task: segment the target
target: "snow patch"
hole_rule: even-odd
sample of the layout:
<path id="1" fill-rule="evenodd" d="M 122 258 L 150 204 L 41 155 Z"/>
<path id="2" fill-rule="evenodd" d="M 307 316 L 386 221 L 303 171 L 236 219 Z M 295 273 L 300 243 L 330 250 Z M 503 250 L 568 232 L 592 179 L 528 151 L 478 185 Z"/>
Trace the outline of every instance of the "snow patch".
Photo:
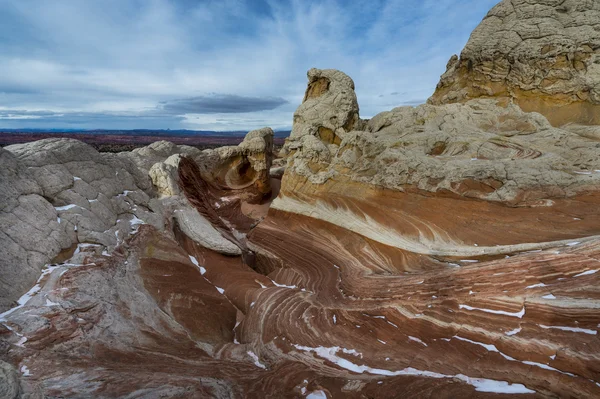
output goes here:
<path id="1" fill-rule="evenodd" d="M 535 391 L 531 390 L 520 384 L 513 384 L 503 381 L 469 377 L 462 374 L 452 375 L 447 375 L 429 371 L 423 371 L 410 367 L 396 371 L 374 368 L 364 365 L 358 365 L 338 356 L 337 353 L 340 349 L 339 347 L 333 347 L 329 348 L 323 347 L 312 348 L 294 344 L 296 349 L 308 352 L 313 352 L 318 356 L 338 365 L 342 368 L 360 374 L 367 373 L 376 375 L 395 376 L 405 375 L 406 376 L 418 376 L 441 379 L 450 378 L 456 378 L 474 387 L 476 391 L 482 392 L 505 393 L 535 393 Z"/>
<path id="2" fill-rule="evenodd" d="M 463 309 L 470 310 L 470 311 L 477 310 L 489 313 L 504 315 L 521 318 L 524 316 L 525 312 L 525 307 L 523 306 L 522 310 L 516 313 L 497 310 L 493 310 L 489 309 L 473 307 L 467 305 L 461 304 L 460 303 L 459 308 L 459 309 Z"/>
<path id="3" fill-rule="evenodd" d="M 189 258 L 192 263 L 197 267 L 198 267 L 201 273 L 201 275 L 204 275 L 206 273 L 206 269 L 204 267 L 200 266 L 198 260 L 193 256 L 189 255 Z"/>
<path id="4" fill-rule="evenodd" d="M 538 283 L 538 284 L 527 286 L 526 289 L 529 289 L 541 287 L 546 287 L 547 285 L 543 283 Z"/>
<path id="5" fill-rule="evenodd" d="M 70 204 L 68 205 L 67 205 L 59 207 L 55 207 L 55 210 L 58 211 L 63 211 L 68 210 L 79 206 L 74 204 Z"/>
<path id="6" fill-rule="evenodd" d="M 577 332 L 585 333 L 588 334 L 593 335 L 597 335 L 597 331 L 595 330 L 581 328 L 575 327 L 555 326 L 538 325 L 542 328 L 545 329 L 556 329 L 564 331 Z"/>
<path id="7" fill-rule="evenodd" d="M 417 342 L 427 347 L 428 345 L 420 339 L 416 337 L 410 336 L 408 336 L 409 340 Z"/>
<path id="8" fill-rule="evenodd" d="M 328 398 L 324 391 L 320 390 L 316 391 L 314 391 L 310 393 L 306 396 L 306 399 L 328 399 Z"/>
<path id="9" fill-rule="evenodd" d="M 260 362 L 258 356 L 252 351 L 247 351 L 247 353 L 253 360 L 255 365 L 260 368 L 264 369 L 268 368 L 265 365 Z"/>
<path id="10" fill-rule="evenodd" d="M 51 273 L 56 269 L 65 265 L 56 265 L 50 266 L 43 270 L 35 285 L 27 292 L 23 295 L 17 300 L 18 306 L 8 310 L 0 315 L 0 322 L 6 321 L 6 317 L 13 313 L 15 311 L 21 308 L 34 296 L 38 293 L 41 289 L 40 283 L 44 277 Z"/>
<path id="11" fill-rule="evenodd" d="M 515 335 L 521 331 L 522 329 L 523 328 L 519 327 L 515 329 L 507 332 L 506 331 L 505 335 L 510 336 Z"/>
<path id="12" fill-rule="evenodd" d="M 279 284 L 275 282 L 275 281 L 271 279 L 272 283 L 277 287 L 284 288 L 295 289 L 299 288 L 297 286 L 293 285 L 290 286 L 290 285 Z"/>
<path id="13" fill-rule="evenodd" d="M 572 277 L 578 277 L 588 275 L 594 274 L 599 271 L 597 270 L 589 270 L 578 274 Z"/>

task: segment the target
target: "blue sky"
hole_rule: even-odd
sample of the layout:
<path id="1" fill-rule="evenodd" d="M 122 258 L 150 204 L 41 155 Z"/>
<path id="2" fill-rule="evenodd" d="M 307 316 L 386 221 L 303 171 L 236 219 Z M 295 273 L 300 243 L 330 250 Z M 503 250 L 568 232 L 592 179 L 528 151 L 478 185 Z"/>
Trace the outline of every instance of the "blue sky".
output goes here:
<path id="1" fill-rule="evenodd" d="M 290 128 L 293 112 L 301 101 L 306 85 L 306 71 L 312 67 L 341 69 L 354 79 L 362 116 L 366 118 L 397 106 L 423 103 L 431 94 L 451 55 L 460 53 L 471 32 L 498 0 L 382 0 L 360 1 L 338 0 L 193 0 L 0 0 L 0 128 L 56 128 L 159 129 L 246 130 L 264 126 L 280 129 Z"/>

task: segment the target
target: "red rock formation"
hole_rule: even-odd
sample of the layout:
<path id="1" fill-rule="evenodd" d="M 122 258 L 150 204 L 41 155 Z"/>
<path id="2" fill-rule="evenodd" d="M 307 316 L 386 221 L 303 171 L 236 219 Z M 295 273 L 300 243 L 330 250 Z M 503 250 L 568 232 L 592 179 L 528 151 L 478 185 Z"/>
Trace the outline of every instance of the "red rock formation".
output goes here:
<path id="1" fill-rule="evenodd" d="M 203 152 L 163 142 L 119 157 L 118 170 L 110 169 L 111 159 L 73 142 L 62 153 L 57 142 L 12 148 L 15 155 L 0 151 L 9 166 L 0 172 L 9 206 L 1 207 L 0 221 L 27 216 L 24 197 L 58 202 L 26 226 L 62 227 L 66 238 L 52 246 L 36 248 L 53 261 L 44 268 L 36 285 L 0 317 L 0 393 L 8 397 L 319 398 L 483 398 L 600 397 L 600 195 L 600 153 L 593 127 L 555 128 L 543 117 L 497 101 L 472 100 L 462 104 L 400 108 L 361 121 L 352 79 L 337 70 L 311 70 L 305 98 L 295 115 L 293 132 L 284 149 L 286 166 L 282 181 L 270 177 L 272 142 L 270 128 L 249 133 L 241 146 Z M 24 228 L 5 231 L 18 237 L 18 255 L 36 250 Z M 56 158 L 66 165 L 50 183 L 40 177 L 52 176 L 48 160 Z M 68 171 L 75 166 L 86 172 L 85 181 Z M 27 260 L 31 270 L 41 265 L 34 256 Z M 96 159 L 97 174 L 86 158 Z M 110 187 L 111 196 L 98 194 Z M 99 216 L 112 220 L 106 227 Z"/>

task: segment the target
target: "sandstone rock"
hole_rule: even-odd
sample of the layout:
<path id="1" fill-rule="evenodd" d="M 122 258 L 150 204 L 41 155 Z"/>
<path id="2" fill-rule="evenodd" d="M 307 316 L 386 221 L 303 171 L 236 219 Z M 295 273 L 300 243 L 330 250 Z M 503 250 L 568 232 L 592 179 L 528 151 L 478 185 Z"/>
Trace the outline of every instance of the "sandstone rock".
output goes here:
<path id="1" fill-rule="evenodd" d="M 579 128 L 579 134 L 574 134 L 575 126 L 569 130 L 555 128 L 540 114 L 523 112 L 518 106 L 511 104 L 498 104 L 497 100 L 481 100 L 437 106 L 427 104 L 416 107 L 401 107 L 377 115 L 364 124 L 363 130 L 347 131 L 337 145 L 321 138 L 315 129 L 309 135 L 304 119 L 297 119 L 298 128 L 306 133 L 302 135 L 290 136 L 286 143 L 288 166 L 282 187 L 283 193 L 301 190 L 302 180 L 317 185 L 331 181 L 348 181 L 398 190 L 416 189 L 434 193 L 451 192 L 457 195 L 519 205 L 550 198 L 568 197 L 590 191 L 597 191 L 600 183 L 600 146 L 590 138 L 590 129 Z M 329 106 L 327 102 L 322 106 L 317 98 L 312 100 L 311 110 Z M 355 102 L 355 93 L 347 91 L 345 103 Z M 306 104 L 302 104 L 296 114 L 302 114 Z M 343 102 L 343 93 L 335 97 Z M 316 126 L 320 123 L 315 118 L 311 123 Z M 332 77 L 345 75 L 329 73 Z"/>
<path id="2" fill-rule="evenodd" d="M 136 149 L 130 152 L 121 152 L 117 154 L 120 158 L 130 160 L 138 166 L 142 170 L 148 172 L 152 166 L 158 162 L 162 162 L 171 156 L 177 154 L 194 157 L 199 155 L 201 151 L 194 147 L 183 145 L 177 145 L 167 141 L 158 141 L 144 147 Z"/>
<path id="3" fill-rule="evenodd" d="M 317 136 L 324 142 L 328 144 L 338 144 L 345 137 L 345 133 L 357 128 L 361 123 L 359 119 L 359 108 L 354 90 L 355 86 L 351 78 L 342 72 L 335 70 L 321 70 L 313 68 L 307 74 L 309 82 L 303 101 L 294 114 L 294 123 L 290 138 L 297 141 L 304 136 Z M 283 151 L 288 152 L 295 148 L 285 145 Z"/>
<path id="4" fill-rule="evenodd" d="M 162 228 L 164 216 L 153 213 L 149 208 L 151 184 L 149 177 L 130 161 L 111 154 L 101 154 L 88 145 L 72 139 L 48 139 L 25 144 L 11 145 L 0 151 L 4 166 L 1 171 L 0 185 L 3 198 L 0 216 L 1 263 L 0 272 L 0 310 L 6 310 L 37 281 L 42 267 L 50 262 L 60 251 L 78 243 L 99 244 L 111 249 L 118 245 L 135 227 L 139 220 Z"/>
<path id="5" fill-rule="evenodd" d="M 19 398 L 19 382 L 18 373 L 16 369 L 11 365 L 5 362 L 0 361 L 0 397 L 7 399 L 15 399 Z"/>
<path id="6" fill-rule="evenodd" d="M 600 150 L 598 126 L 573 124 L 557 129 L 541 113 L 528 113 L 507 99 L 481 98 L 448 104 L 401 107 L 361 121 L 352 80 L 341 72 L 311 70 L 305 98 L 295 115 L 293 132 L 284 149 L 286 166 L 272 162 L 272 130 L 251 131 L 240 145 L 201 152 L 162 142 L 130 154 L 102 155 L 75 141 L 47 141 L 0 150 L 0 231 L 11 235 L 0 239 L 0 246 L 16 263 L 0 265 L 0 288 L 14 297 L 20 288 L 6 287 L 6 281 L 26 281 L 25 269 L 40 277 L 19 305 L 0 315 L 0 366 L 0 393 L 28 397 L 162 397 L 264 398 L 324 396 L 350 398 L 422 397 L 493 398 L 509 393 L 524 397 L 600 397 L 598 260 L 600 256 Z M 514 0 L 515 9 L 541 13 L 560 0 Z M 276 193 L 280 180 L 269 178 L 272 167 L 285 168 L 281 191 L 269 210 L 270 190 Z M 566 0 L 557 11 L 568 15 L 570 6 L 593 10 L 594 2 Z M 72 246 L 41 267 L 63 244 Z M 452 58 L 448 68 L 457 68 L 461 60 Z"/>
<path id="7" fill-rule="evenodd" d="M 206 248 L 228 255 L 241 255 L 240 248 L 222 236 L 213 226 L 208 220 L 198 213 L 198 211 L 191 207 L 186 199 L 185 202 L 181 204 L 175 209 L 174 214 L 179 226 L 184 234 L 195 242 Z"/>
<path id="8" fill-rule="evenodd" d="M 163 162 L 158 162 L 151 167 L 149 171 L 149 175 L 157 192 L 161 196 L 172 196 L 179 195 L 180 193 L 179 185 L 177 179 L 177 173 L 179 162 L 181 156 L 180 154 L 176 154 L 169 157 Z"/>
<path id="9" fill-rule="evenodd" d="M 259 202 L 270 196 L 271 192 L 269 173 L 273 158 L 273 140 L 274 134 L 271 128 L 263 128 L 249 132 L 238 146 L 228 146 L 218 148 L 211 152 L 207 152 L 194 159 L 200 166 L 206 180 L 226 189 L 231 190 L 236 190 L 249 202 Z"/>
<path id="10" fill-rule="evenodd" d="M 25 167 L 21 161 L 8 151 L 0 148 L 0 203 L 0 313 L 13 305 L 16 299 L 33 286 L 39 275 L 42 266 L 55 256 L 64 247 L 70 246 L 71 242 L 69 235 L 60 229 L 56 210 L 42 197 L 43 189 L 35 179 L 33 174 Z"/>
<path id="11" fill-rule="evenodd" d="M 447 68 L 429 102 L 435 105 L 458 102 L 464 102 L 474 98 L 501 98 L 514 101 L 525 111 L 542 113 L 555 126 L 573 123 L 600 125 L 600 5 L 597 1 L 567 0 L 503 0 L 490 11 L 483 21 L 474 31 L 459 58 L 454 55 L 449 62 Z"/>

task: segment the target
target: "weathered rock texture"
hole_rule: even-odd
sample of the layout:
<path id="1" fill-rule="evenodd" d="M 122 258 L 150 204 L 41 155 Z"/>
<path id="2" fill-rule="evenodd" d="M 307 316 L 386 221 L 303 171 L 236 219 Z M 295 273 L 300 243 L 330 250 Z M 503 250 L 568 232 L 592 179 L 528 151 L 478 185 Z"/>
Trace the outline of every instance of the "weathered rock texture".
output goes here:
<path id="1" fill-rule="evenodd" d="M 542 113 L 555 126 L 573 123 L 600 125 L 600 2 L 592 0 L 504 0 L 491 10 L 480 25 L 474 30 L 469 41 L 459 57 L 454 56 L 450 59 L 447 68 L 429 102 L 436 105 L 466 101 L 476 98 L 500 98 L 504 101 L 513 101 L 525 111 Z"/>
<path id="2" fill-rule="evenodd" d="M 0 305 L 10 309 L 0 315 L 0 394 L 10 397 L 179 398 L 500 398 L 595 398 L 600 397 L 600 132 L 598 126 L 575 124 L 557 128 L 539 113 L 529 113 L 504 98 L 472 99 L 449 104 L 398 108 L 361 121 L 353 81 L 340 71 L 311 69 L 305 99 L 295 113 L 293 131 L 283 150 L 286 165 L 275 164 L 284 181 L 272 178 L 272 130 L 251 131 L 240 146 L 203 151 L 162 142 L 128 153 L 105 156 L 74 140 L 47 140 L 0 150 L 0 222 L 2 227 L 0 269 Z M 491 13 L 545 12 L 553 9 L 567 19 L 582 14 L 574 25 L 581 36 L 593 37 L 595 2 L 556 2 L 548 0 L 521 2 L 503 3 Z M 559 37 L 573 36 L 567 26 Z"/>
<path id="3" fill-rule="evenodd" d="M 359 120 L 356 106 L 351 107 L 352 119 L 358 121 L 354 130 L 346 131 L 342 126 L 335 129 L 336 142 L 320 135 L 321 127 L 328 124 L 339 103 L 356 104 L 351 78 L 338 71 L 311 71 L 309 73 L 309 89 L 313 79 L 310 75 L 326 76 L 330 84 L 320 97 L 307 99 L 296 111 L 294 128 L 284 147 L 288 164 L 282 187 L 284 192 L 316 192 L 327 186 L 340 186 L 335 182 L 352 182 L 401 191 L 421 191 L 441 194 L 446 193 L 522 206 L 548 204 L 550 199 L 563 198 L 596 191 L 600 188 L 600 144 L 594 137 L 594 133 L 600 132 L 600 127 L 567 130 L 553 127 L 543 116 L 535 113 L 525 113 L 517 105 L 507 104 L 499 105 L 497 100 L 473 100 L 469 102 L 436 106 L 427 104 L 416 107 L 401 107 L 377 115 L 369 121 Z M 342 189 L 350 195 L 353 185 L 346 184 Z M 361 198 L 360 187 L 354 194 Z"/>
<path id="4" fill-rule="evenodd" d="M 6 310 L 37 281 L 43 266 L 49 264 L 60 252 L 80 243 L 94 244 L 111 251 L 142 223 L 150 224 L 162 231 L 175 221 L 184 232 L 207 247 L 228 254 L 241 254 L 240 249 L 215 230 L 212 225 L 194 210 L 185 197 L 180 196 L 178 177 L 179 160 L 184 156 L 195 157 L 205 177 L 230 193 L 234 190 L 237 200 L 261 201 L 270 194 L 269 169 L 272 161 L 273 133 L 270 128 L 249 132 L 243 143 L 238 146 L 203 151 L 162 141 L 129 153 L 112 154 L 99 152 L 79 141 L 67 139 L 50 139 L 0 148 L 0 234 L 0 311 Z M 216 198 L 218 206 L 222 198 Z"/>

